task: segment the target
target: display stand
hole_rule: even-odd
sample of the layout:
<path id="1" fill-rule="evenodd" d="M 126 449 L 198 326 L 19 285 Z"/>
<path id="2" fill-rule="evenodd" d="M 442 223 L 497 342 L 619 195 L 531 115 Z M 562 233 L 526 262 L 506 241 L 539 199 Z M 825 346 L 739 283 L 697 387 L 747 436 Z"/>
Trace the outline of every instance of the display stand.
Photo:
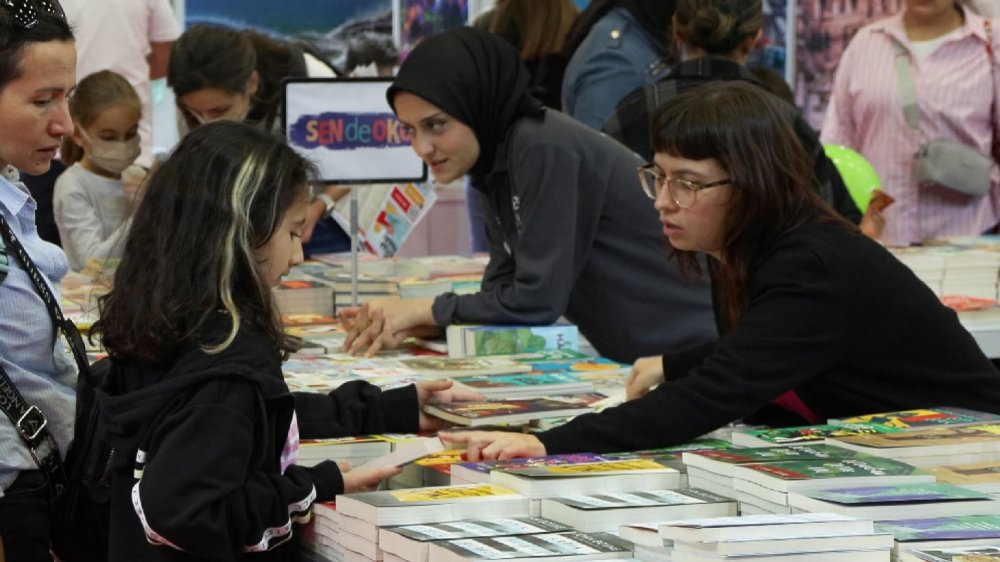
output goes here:
<path id="1" fill-rule="evenodd" d="M 427 177 L 426 165 L 413 151 L 406 131 L 396 118 L 386 99 L 386 92 L 392 82 L 392 78 L 292 78 L 283 82 L 284 101 L 281 126 L 290 146 L 316 165 L 318 171 L 317 184 L 350 184 L 351 304 L 358 306 L 358 188 L 366 184 L 414 182 L 424 182 Z"/>

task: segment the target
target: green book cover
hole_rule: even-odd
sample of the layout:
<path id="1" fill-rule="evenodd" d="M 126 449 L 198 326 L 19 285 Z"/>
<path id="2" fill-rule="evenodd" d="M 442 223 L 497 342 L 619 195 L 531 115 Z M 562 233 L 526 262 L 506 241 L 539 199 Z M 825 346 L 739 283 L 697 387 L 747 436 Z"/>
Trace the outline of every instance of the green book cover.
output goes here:
<path id="1" fill-rule="evenodd" d="M 989 500 L 990 496 L 981 492 L 948 484 L 935 482 L 927 483 L 907 483 L 894 485 L 874 486 L 866 486 L 820 490 L 805 490 L 800 493 L 806 496 L 840 504 L 855 505 L 872 504 L 972 500 L 982 499 Z"/>
<path id="2" fill-rule="evenodd" d="M 927 473 L 909 464 L 891 459 L 874 457 L 868 457 L 859 459 L 820 459 L 751 464 L 741 466 L 736 470 L 751 470 L 783 481 L 835 479 L 846 477 L 886 477 L 910 475 L 922 475 Z"/>
<path id="3" fill-rule="evenodd" d="M 846 424 L 842 425 L 828 424 L 819 425 L 749 430 L 740 431 L 733 434 L 734 443 L 740 444 L 740 437 L 745 436 L 751 438 L 747 442 L 758 442 L 778 445 L 798 443 L 821 442 L 830 437 L 842 437 L 869 434 L 898 432 L 899 429 L 876 424 Z"/>
<path id="4" fill-rule="evenodd" d="M 686 457 L 701 457 L 724 463 L 737 464 L 742 464 L 768 462 L 783 462 L 795 460 L 859 458 L 866 456 L 864 454 L 839 447 L 819 443 L 814 444 L 714 450 L 690 451 Z"/>

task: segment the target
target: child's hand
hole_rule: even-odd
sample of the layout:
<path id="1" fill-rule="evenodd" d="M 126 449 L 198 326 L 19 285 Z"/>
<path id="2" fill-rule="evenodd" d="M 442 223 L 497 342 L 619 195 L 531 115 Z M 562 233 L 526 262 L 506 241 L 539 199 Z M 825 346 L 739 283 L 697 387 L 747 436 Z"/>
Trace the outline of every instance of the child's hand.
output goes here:
<path id="1" fill-rule="evenodd" d="M 528 434 L 498 431 L 460 431 L 456 432 L 441 432 L 439 437 L 446 446 L 455 445 L 465 445 L 468 462 L 478 462 L 482 460 L 506 460 L 514 458 L 545 456 L 547 453 L 545 447 L 536 436 Z"/>
<path id="2" fill-rule="evenodd" d="M 341 463 L 344 485 L 344 493 L 349 493 L 373 490 L 385 479 L 400 473 L 403 468 L 397 467 L 361 468 L 344 471 Z"/>
<path id="3" fill-rule="evenodd" d="M 435 431 L 451 425 L 439 418 L 427 415 L 423 411 L 424 404 L 445 403 L 461 401 L 481 401 L 485 399 L 481 394 L 462 385 L 454 385 L 454 381 L 446 379 L 415 382 L 420 410 L 419 419 L 419 425 L 420 431 Z"/>

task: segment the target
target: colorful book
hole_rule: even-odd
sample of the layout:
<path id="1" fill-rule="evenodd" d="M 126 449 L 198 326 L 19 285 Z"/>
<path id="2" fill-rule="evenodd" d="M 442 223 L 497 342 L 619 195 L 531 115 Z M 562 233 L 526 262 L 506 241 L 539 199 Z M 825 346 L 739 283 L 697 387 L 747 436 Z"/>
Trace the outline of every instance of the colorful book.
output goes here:
<path id="1" fill-rule="evenodd" d="M 745 448 L 718 450 L 707 450 L 684 452 L 682 458 L 685 464 L 727 477 L 732 477 L 734 467 L 747 464 L 769 462 L 781 462 L 798 460 L 860 458 L 861 454 L 851 450 L 821 443 L 814 444 Z"/>
<path id="2" fill-rule="evenodd" d="M 918 466 L 962 462 L 958 456 L 964 455 L 968 462 L 979 460 L 1000 460 L 1000 423 L 958 426 L 945 426 L 919 430 L 882 434 L 847 436 L 832 438 L 831 443 L 875 456 L 899 459 Z"/>
<path id="3" fill-rule="evenodd" d="M 613 535 L 605 533 L 582 533 L 572 532 L 485 538 L 460 539 L 435 542 L 429 548 L 428 562 L 471 562 L 501 560 L 510 562 L 551 561 L 605 560 L 619 558 L 632 558 L 631 544 Z"/>
<path id="4" fill-rule="evenodd" d="M 452 484 L 482 483 L 490 481 L 490 474 L 492 470 L 511 467 L 557 465 L 577 463 L 591 463 L 609 460 L 607 457 L 593 453 L 571 453 L 573 454 L 552 455 L 537 457 L 527 457 L 493 461 L 460 462 L 451 466 Z"/>
<path id="5" fill-rule="evenodd" d="M 487 325 L 451 325 L 446 328 L 446 338 L 448 342 L 448 356 L 454 358 L 472 356 L 507 355 L 538 352 L 548 350 L 579 350 L 579 331 L 575 325 L 567 323 L 557 323 L 552 325 L 536 326 Z"/>
<path id="6" fill-rule="evenodd" d="M 826 438 L 860 435 L 876 433 L 887 433 L 900 431 L 899 429 L 873 424 L 847 424 L 843 425 L 823 424 L 821 425 L 760 429 L 745 429 L 737 430 L 732 433 L 732 440 L 735 445 L 746 447 L 763 447 L 775 445 L 787 445 L 825 442 Z"/>
<path id="7" fill-rule="evenodd" d="M 902 553 L 898 558 L 899 562 L 1000 562 L 1000 543 L 994 543 L 989 545 L 933 549 L 917 549 Z"/>
<path id="8" fill-rule="evenodd" d="M 472 388 L 487 398 L 513 399 L 539 398 L 556 394 L 586 393 L 595 390 L 592 382 L 584 380 L 572 373 L 554 372 L 552 373 L 531 373 L 500 375 L 473 375 L 452 377 L 455 382 Z"/>
<path id="9" fill-rule="evenodd" d="M 589 532 L 598 531 L 616 531 L 620 525 L 635 521 L 661 520 L 732 516 L 737 515 L 737 504 L 735 500 L 695 488 L 682 489 L 671 489 L 579 495 L 542 499 L 540 504 L 541 516 L 568 524 L 578 530 Z"/>
<path id="10" fill-rule="evenodd" d="M 467 375 L 495 375 L 527 372 L 531 370 L 531 366 L 508 357 L 479 357 L 457 358 L 435 357 L 415 357 L 397 360 L 400 366 L 410 369 L 417 373 L 430 375 L 447 377 Z"/>
<path id="11" fill-rule="evenodd" d="M 435 487 L 355 493 L 337 496 L 337 512 L 342 516 L 356 518 L 376 526 L 439 522 L 465 519 L 491 517 L 516 517 L 529 515 L 528 499 L 508 488 L 490 484 Z"/>
<path id="12" fill-rule="evenodd" d="M 810 512 L 833 512 L 868 517 L 878 520 L 951 515 L 975 515 L 1000 513 L 1000 501 L 984 493 L 939 482 L 885 485 L 809 490 L 788 494 L 788 504 L 798 510 Z"/>
<path id="13" fill-rule="evenodd" d="M 676 489 L 680 482 L 680 472 L 652 459 L 641 458 L 587 463 L 573 463 L 554 465 L 531 465 L 512 467 L 491 471 L 490 476 L 493 483 L 509 487 L 531 498 L 552 497 L 578 494 L 618 492 L 648 489 Z"/>
<path id="14" fill-rule="evenodd" d="M 458 425 L 470 426 L 508 424 L 523 424 L 535 419 L 554 417 L 568 417 L 591 412 L 591 408 L 577 404 L 543 398 L 536 399 L 472 402 L 459 402 L 432 404 L 425 404 L 424 411 L 428 414 Z"/>
<path id="15" fill-rule="evenodd" d="M 843 418 L 832 418 L 828 420 L 829 424 L 839 425 L 848 424 L 874 424 L 882 426 L 891 427 L 906 431 L 944 426 L 974 425 L 992 422 L 1000 422 L 1000 415 L 991 413 L 955 407 L 937 407 L 931 408 L 915 409 L 873 414 Z"/>
<path id="16" fill-rule="evenodd" d="M 827 459 L 750 464 L 738 466 L 733 469 L 734 489 L 780 505 L 787 505 L 787 492 L 810 489 L 872 485 L 887 485 L 901 483 L 925 483 L 934 481 L 934 476 L 911 465 L 891 459 L 870 457 L 861 459 Z"/>

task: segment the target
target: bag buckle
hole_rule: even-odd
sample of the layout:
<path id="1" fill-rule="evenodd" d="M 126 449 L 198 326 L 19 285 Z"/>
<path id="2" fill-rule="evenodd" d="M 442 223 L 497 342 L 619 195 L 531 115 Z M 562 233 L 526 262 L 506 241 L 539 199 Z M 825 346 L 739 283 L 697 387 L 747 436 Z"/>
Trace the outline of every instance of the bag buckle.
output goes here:
<path id="1" fill-rule="evenodd" d="M 32 405 L 21 415 L 17 422 L 16 427 L 18 432 L 23 439 L 30 444 L 34 445 L 42 431 L 47 427 L 47 419 L 37 406 Z"/>

